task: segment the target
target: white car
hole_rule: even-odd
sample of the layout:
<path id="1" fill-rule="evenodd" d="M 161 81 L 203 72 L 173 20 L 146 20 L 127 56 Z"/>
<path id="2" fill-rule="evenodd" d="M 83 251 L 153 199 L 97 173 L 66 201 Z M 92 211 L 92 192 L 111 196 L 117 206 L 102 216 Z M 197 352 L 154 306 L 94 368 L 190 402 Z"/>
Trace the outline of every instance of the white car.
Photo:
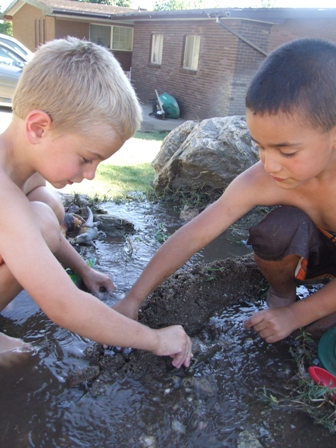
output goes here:
<path id="1" fill-rule="evenodd" d="M 25 55 L 23 51 L 18 51 L 12 46 L 8 45 L 9 40 L 8 38 L 5 44 L 1 38 L 4 35 L 0 35 L 0 106 L 11 107 L 12 105 L 12 100 L 15 89 L 23 68 L 30 58 L 33 53 Z"/>
<path id="2" fill-rule="evenodd" d="M 18 53 L 22 55 L 25 59 L 30 60 L 33 55 L 33 53 L 26 47 L 20 42 L 16 39 L 10 36 L 3 34 L 0 33 L 0 41 L 10 47 Z"/>

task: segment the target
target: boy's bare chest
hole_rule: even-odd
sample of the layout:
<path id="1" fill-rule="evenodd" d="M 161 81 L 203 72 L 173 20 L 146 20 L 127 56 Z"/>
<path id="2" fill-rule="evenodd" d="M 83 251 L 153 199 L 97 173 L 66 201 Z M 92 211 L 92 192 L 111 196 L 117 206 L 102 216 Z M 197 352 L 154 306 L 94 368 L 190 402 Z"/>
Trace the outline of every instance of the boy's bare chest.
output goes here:
<path id="1" fill-rule="evenodd" d="M 316 225 L 328 230 L 336 232 L 336 181 L 335 183 L 323 186 L 319 186 L 319 188 L 304 189 L 291 192 L 291 198 L 289 202 L 293 205 L 298 207 L 304 211 L 309 215 Z"/>

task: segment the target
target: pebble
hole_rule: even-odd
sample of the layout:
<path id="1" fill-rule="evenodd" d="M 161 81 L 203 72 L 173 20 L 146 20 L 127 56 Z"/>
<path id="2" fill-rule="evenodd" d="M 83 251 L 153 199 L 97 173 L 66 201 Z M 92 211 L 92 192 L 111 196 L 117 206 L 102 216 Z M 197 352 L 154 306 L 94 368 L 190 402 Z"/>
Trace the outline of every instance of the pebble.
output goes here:
<path id="1" fill-rule="evenodd" d="M 245 430 L 240 433 L 238 437 L 237 444 L 237 448 L 263 448 L 261 444 L 254 434 L 251 434 L 249 431 Z"/>
<path id="2" fill-rule="evenodd" d="M 172 429 L 176 432 L 180 434 L 185 434 L 186 432 L 186 427 L 179 421 L 175 419 L 172 422 Z"/>
<path id="3" fill-rule="evenodd" d="M 140 443 L 143 448 L 156 448 L 157 444 L 156 443 L 156 438 L 153 436 L 141 436 L 139 440 Z"/>

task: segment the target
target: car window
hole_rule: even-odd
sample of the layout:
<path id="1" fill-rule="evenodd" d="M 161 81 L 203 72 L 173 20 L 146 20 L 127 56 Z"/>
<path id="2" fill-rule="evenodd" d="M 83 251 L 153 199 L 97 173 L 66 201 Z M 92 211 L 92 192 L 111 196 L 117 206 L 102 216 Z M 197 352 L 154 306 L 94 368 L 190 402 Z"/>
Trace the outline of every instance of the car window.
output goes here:
<path id="1" fill-rule="evenodd" d="M 13 49 L 20 54 L 24 55 L 22 56 L 26 56 L 29 54 L 24 49 L 14 42 L 0 37 L 0 41 L 5 43 L 5 44 L 9 46 Z"/>
<path id="2" fill-rule="evenodd" d="M 0 45 L 0 63 L 8 65 L 22 68 L 25 64 L 25 61 L 23 57 L 22 57 L 14 51 L 9 48 L 5 45 Z"/>
<path id="3" fill-rule="evenodd" d="M 27 48 L 20 42 L 13 38 L 13 37 L 2 34 L 0 34 L 0 42 L 2 42 L 6 44 L 6 45 L 10 47 L 25 58 L 25 59 L 29 60 L 32 56 L 32 52 Z"/>

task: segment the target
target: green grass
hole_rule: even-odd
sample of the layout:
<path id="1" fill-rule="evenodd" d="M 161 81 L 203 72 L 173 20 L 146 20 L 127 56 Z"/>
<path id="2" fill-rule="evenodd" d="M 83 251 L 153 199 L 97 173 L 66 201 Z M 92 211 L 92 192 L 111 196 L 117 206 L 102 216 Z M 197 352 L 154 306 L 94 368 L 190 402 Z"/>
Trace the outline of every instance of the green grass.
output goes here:
<path id="1" fill-rule="evenodd" d="M 170 133 L 168 132 L 157 132 L 153 133 L 145 132 L 136 132 L 135 136 L 134 137 L 135 139 L 161 141 Z"/>
<path id="2" fill-rule="evenodd" d="M 100 164 L 97 170 L 95 179 L 91 181 L 84 180 L 83 183 L 65 187 L 59 192 L 68 193 L 86 194 L 93 198 L 101 200 L 118 200 L 125 199 L 131 196 L 136 192 L 138 196 L 149 191 L 154 178 L 155 171 L 150 164 L 160 150 L 161 144 L 167 133 L 142 133 L 138 132 L 132 139 L 128 140 L 120 150 L 110 158 Z"/>

